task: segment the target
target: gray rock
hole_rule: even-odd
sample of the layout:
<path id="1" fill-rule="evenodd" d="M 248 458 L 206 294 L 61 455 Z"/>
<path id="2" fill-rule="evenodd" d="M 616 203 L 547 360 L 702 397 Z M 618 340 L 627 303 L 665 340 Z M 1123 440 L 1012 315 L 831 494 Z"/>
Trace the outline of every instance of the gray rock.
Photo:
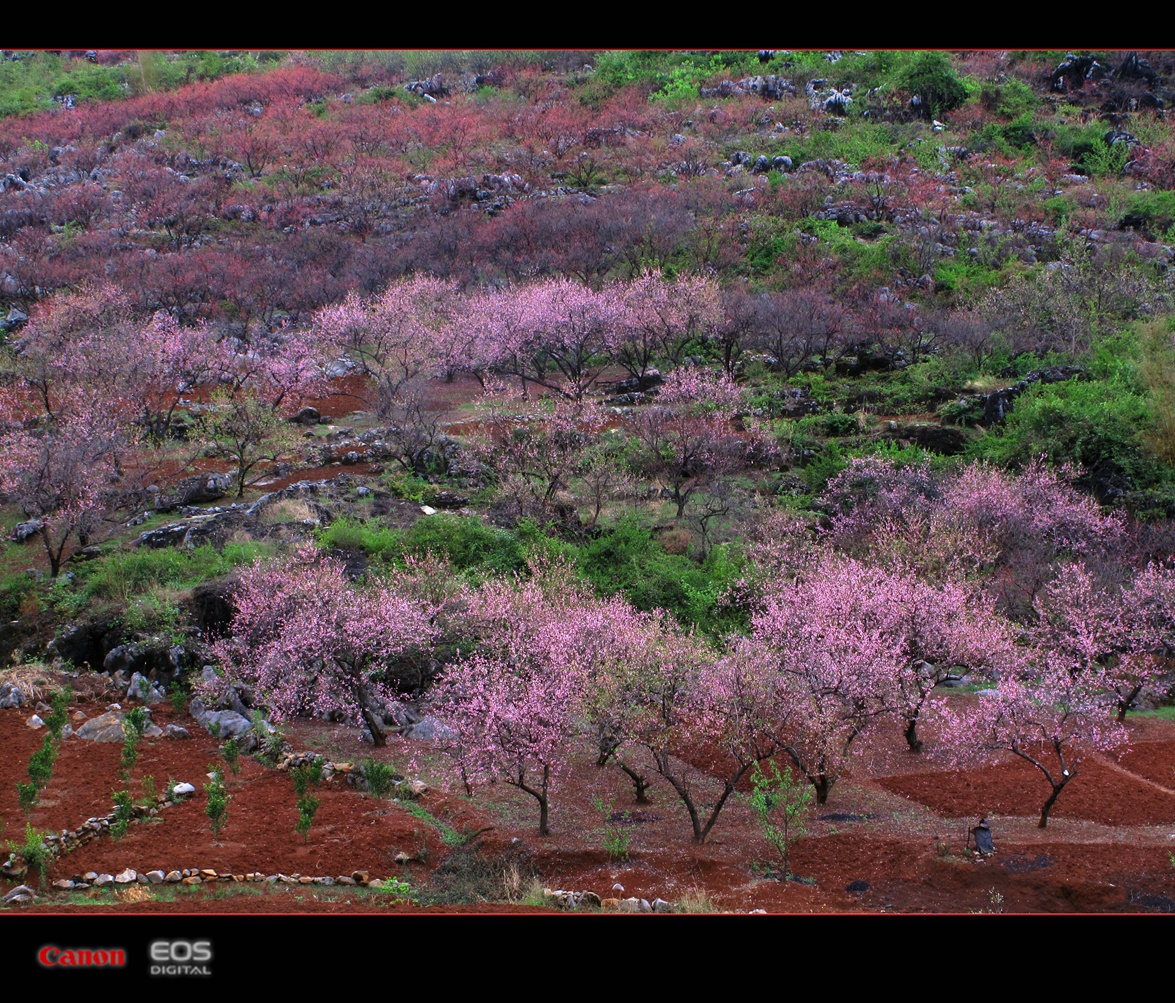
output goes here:
<path id="1" fill-rule="evenodd" d="M 232 710 L 206 711 L 202 718 L 198 719 L 201 725 L 211 733 L 215 730 L 220 738 L 225 739 L 232 737 L 237 738 L 251 733 L 251 723 L 249 719 Z"/>
<path id="2" fill-rule="evenodd" d="M 8 904 L 30 902 L 34 900 L 37 896 L 33 889 L 26 885 L 22 884 L 13 889 L 5 895 L 1 901 Z"/>
<path id="3" fill-rule="evenodd" d="M 451 739 L 455 734 L 452 729 L 431 715 L 427 715 L 419 721 L 408 726 L 402 733 L 404 737 L 424 741 Z"/>
<path id="4" fill-rule="evenodd" d="M 303 425 L 317 425 L 322 417 L 320 413 L 316 408 L 309 406 L 305 406 L 289 419 L 291 423 Z"/>
<path id="5" fill-rule="evenodd" d="M 26 696 L 24 692 L 12 683 L 0 684 L 0 709 L 7 709 L 19 706 L 25 702 Z"/>
<path id="6" fill-rule="evenodd" d="M 673 912 L 673 904 L 657 896 L 650 905 L 654 913 L 669 913 Z"/>
<path id="7" fill-rule="evenodd" d="M 173 794 L 180 797 L 195 794 L 196 790 L 195 786 L 187 782 L 176 783 L 173 789 Z"/>
<path id="8" fill-rule="evenodd" d="M 182 881 L 182 875 L 180 871 L 176 870 L 171 870 L 165 875 L 164 880 L 167 883 L 178 883 Z"/>
<path id="9" fill-rule="evenodd" d="M 91 883 L 96 887 L 103 887 L 114 883 L 115 879 L 114 876 L 107 873 L 105 873 L 97 876 L 97 878 Z"/>
<path id="10" fill-rule="evenodd" d="M 168 724 L 164 730 L 164 736 L 173 739 L 191 739 L 190 732 L 181 726 L 173 724 Z"/>
<path id="11" fill-rule="evenodd" d="M 125 740 L 124 715 L 118 712 L 108 712 L 101 715 L 91 718 L 82 724 L 75 733 L 78 738 L 84 740 L 103 742 L 121 742 Z"/>
<path id="12" fill-rule="evenodd" d="M 146 676 L 136 670 L 131 677 L 126 696 L 127 700 L 139 700 L 151 705 L 161 703 L 165 698 L 164 694 L 158 690 Z"/>
<path id="13" fill-rule="evenodd" d="M 114 882 L 120 884 L 128 884 L 136 882 L 138 874 L 133 868 L 127 868 L 114 877 Z"/>
<path id="14" fill-rule="evenodd" d="M 26 719 L 26 726 L 32 729 L 38 729 L 44 726 L 44 722 L 39 715 L 35 714 Z"/>
<path id="15" fill-rule="evenodd" d="M 11 534 L 10 539 L 15 542 L 23 542 L 33 536 L 40 532 L 44 525 L 42 521 L 37 519 L 33 519 L 28 521 L 17 524 Z"/>
<path id="16" fill-rule="evenodd" d="M 148 881 L 153 884 L 163 883 L 166 879 L 165 873 L 162 870 L 157 869 L 146 872 L 145 876 Z"/>
<path id="17" fill-rule="evenodd" d="M 193 505 L 197 505 L 215 501 L 223 497 L 234 485 L 234 476 L 230 473 L 209 473 L 182 480 L 169 491 L 158 495 L 155 500 L 155 511 L 167 512 Z"/>

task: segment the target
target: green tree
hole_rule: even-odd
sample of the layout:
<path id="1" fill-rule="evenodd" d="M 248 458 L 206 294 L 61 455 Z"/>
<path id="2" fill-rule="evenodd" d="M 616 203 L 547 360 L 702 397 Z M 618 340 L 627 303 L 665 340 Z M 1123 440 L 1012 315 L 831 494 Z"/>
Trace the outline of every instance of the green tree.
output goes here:
<path id="1" fill-rule="evenodd" d="M 775 762 L 769 762 L 770 773 L 766 772 L 756 763 L 750 776 L 753 788 L 750 798 L 750 804 L 758 820 L 764 836 L 779 856 L 784 875 L 790 874 L 789 863 L 790 848 L 794 842 L 806 834 L 805 817 L 813 796 L 813 790 L 803 779 L 794 777 L 790 767 L 786 767 L 781 775 Z"/>
<path id="2" fill-rule="evenodd" d="M 940 52 L 921 52 L 916 55 L 910 65 L 898 79 L 898 86 L 913 96 L 918 96 L 930 116 L 936 117 L 961 105 L 967 99 L 967 88 L 954 72 L 946 55 Z"/>

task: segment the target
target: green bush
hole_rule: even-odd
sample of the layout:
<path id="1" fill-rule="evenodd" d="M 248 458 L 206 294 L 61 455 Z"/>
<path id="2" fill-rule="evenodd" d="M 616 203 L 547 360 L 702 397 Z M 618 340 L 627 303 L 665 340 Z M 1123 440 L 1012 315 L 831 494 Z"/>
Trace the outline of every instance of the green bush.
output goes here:
<path id="1" fill-rule="evenodd" d="M 777 853 L 785 876 L 790 876 L 790 850 L 793 843 L 805 834 L 805 816 L 813 798 L 813 789 L 803 778 L 794 776 L 790 767 L 786 767 L 781 775 L 775 762 L 769 762 L 770 773 L 763 770 L 761 764 L 756 763 L 751 774 L 753 789 L 749 800 L 764 836 Z"/>
<path id="2" fill-rule="evenodd" d="M 324 761 L 320 758 L 314 758 L 290 770 L 296 794 L 301 795 L 305 794 L 311 785 L 316 786 L 321 782 L 325 765 Z"/>
<path id="3" fill-rule="evenodd" d="M 834 412 L 823 417 L 821 424 L 825 435 L 832 437 L 840 437 L 856 433 L 858 429 L 858 423 L 855 416 L 847 414 Z"/>
<path id="4" fill-rule="evenodd" d="M 369 756 L 363 762 L 361 768 L 362 776 L 369 791 L 376 797 L 385 797 L 392 789 L 395 782 L 395 771 L 390 764 L 378 762 Z"/>
<path id="5" fill-rule="evenodd" d="M 966 86 L 955 73 L 947 56 L 943 52 L 929 51 L 919 53 L 897 80 L 897 86 L 912 95 L 920 96 L 930 115 L 936 118 L 962 104 L 968 95 Z"/>
<path id="6" fill-rule="evenodd" d="M 73 693 L 71 685 L 67 684 L 65 688 L 50 695 L 49 700 L 52 706 L 52 711 L 45 714 L 44 721 L 54 741 L 60 741 L 63 730 L 68 721 L 68 711 L 73 699 Z"/>
<path id="7" fill-rule="evenodd" d="M 42 746 L 31 756 L 27 767 L 27 771 L 31 782 L 40 790 L 47 786 L 51 778 L 53 769 L 58 753 L 57 743 L 51 734 L 47 734 L 44 738 Z"/>
<path id="8" fill-rule="evenodd" d="M 340 518 L 319 533 L 319 543 L 326 548 L 361 552 L 374 556 L 379 556 L 389 552 L 399 554 L 402 532 L 391 528 L 373 525 L 351 518 Z"/>
<path id="9" fill-rule="evenodd" d="M 577 546 L 568 544 L 559 549 L 573 559 L 581 574 L 605 597 L 622 592 L 633 605 L 642 610 L 666 609 L 683 624 L 716 635 L 745 628 L 746 612 L 724 602 L 725 593 L 740 575 L 743 564 L 742 554 L 729 543 L 714 547 L 701 565 L 684 555 L 667 553 L 637 517 L 628 515 L 596 538 Z"/>
<path id="10" fill-rule="evenodd" d="M 418 521 L 402 535 L 400 553 L 419 557 L 431 553 L 448 560 L 457 571 L 471 571 L 483 574 L 508 574 L 525 570 L 529 550 L 525 538 L 527 527 L 520 525 L 518 533 L 487 525 L 478 517 L 463 517 L 447 513 L 440 513 Z"/>
<path id="11" fill-rule="evenodd" d="M 1053 463 L 1073 462 L 1091 470 L 1120 470 L 1132 479 L 1136 487 L 1148 487 L 1167 479 L 1170 471 L 1160 463 L 1145 442 L 1153 423 L 1152 407 L 1147 397 L 1122 379 L 1082 382 L 1075 380 L 1031 387 L 1019 396 L 1004 425 L 990 430 L 973 443 L 973 455 L 1005 466 L 1022 467 L 1037 455 L 1047 454 Z"/>
<path id="12" fill-rule="evenodd" d="M 134 809 L 133 800 L 129 790 L 112 791 L 112 798 L 115 808 L 115 819 L 110 828 L 111 835 L 117 842 L 125 835 L 134 816 Z"/>
<path id="13" fill-rule="evenodd" d="M 224 744 L 221 749 L 222 755 L 232 774 L 235 776 L 240 772 L 240 745 L 235 737 L 230 737 Z"/>
<path id="14" fill-rule="evenodd" d="M 308 834 L 320 804 L 320 799 L 311 795 L 306 791 L 298 795 L 296 804 L 299 817 L 296 829 L 303 837 L 304 842 L 308 842 Z"/>
<path id="15" fill-rule="evenodd" d="M 44 885 L 47 875 L 48 869 L 56 854 L 48 845 L 45 840 L 45 834 L 33 828 L 30 822 L 26 824 L 25 844 L 8 843 L 8 848 L 11 852 L 20 854 L 23 858 L 30 871 L 35 870 L 38 874 L 40 883 Z"/>
<path id="16" fill-rule="evenodd" d="M 1126 210 L 1118 221 L 1121 227 L 1131 227 L 1156 240 L 1169 240 L 1172 228 L 1175 223 L 1175 191 L 1155 189 L 1133 193 L 1130 198 Z"/>
<path id="17" fill-rule="evenodd" d="M 271 543 L 227 543 L 220 552 L 208 545 L 193 549 L 173 548 L 121 550 L 86 563 L 77 571 L 78 579 L 88 597 L 114 600 L 124 604 L 156 587 L 190 588 L 209 580 L 229 574 L 234 568 L 271 554 L 275 548 Z"/>
<path id="18" fill-rule="evenodd" d="M 24 815 L 28 815 L 37 802 L 39 793 L 39 789 L 35 782 L 24 783 L 18 782 L 16 785 L 18 797 L 18 803 Z"/>
<path id="19" fill-rule="evenodd" d="M 210 763 L 208 771 L 212 775 L 208 783 L 203 786 L 207 797 L 205 813 L 209 820 L 215 840 L 228 819 L 227 805 L 230 798 L 224 785 L 223 773 L 218 765 Z"/>
<path id="20" fill-rule="evenodd" d="M 15 573 L 0 578 L 0 619 L 7 620 L 15 619 L 26 596 L 35 590 L 36 582 L 31 576 L 24 572 Z"/>

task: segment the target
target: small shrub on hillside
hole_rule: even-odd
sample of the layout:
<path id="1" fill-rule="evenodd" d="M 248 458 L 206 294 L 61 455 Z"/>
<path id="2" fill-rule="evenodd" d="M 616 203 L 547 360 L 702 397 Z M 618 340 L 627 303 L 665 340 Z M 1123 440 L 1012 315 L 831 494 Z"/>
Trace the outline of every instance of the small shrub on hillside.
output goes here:
<path id="1" fill-rule="evenodd" d="M 31 781 L 40 789 L 46 786 L 51 778 L 53 766 L 57 757 L 57 747 L 51 735 L 46 735 L 41 748 L 34 752 L 30 759 L 27 769 Z"/>
<path id="2" fill-rule="evenodd" d="M 948 58 L 943 52 L 920 52 L 897 80 L 898 87 L 913 96 L 918 96 L 927 115 L 936 118 L 962 104 L 968 96 L 967 88 L 955 73 Z"/>
<path id="3" fill-rule="evenodd" d="M 209 820 L 215 840 L 229 817 L 227 808 L 230 797 L 225 789 L 223 774 L 219 766 L 215 764 L 210 764 L 208 772 L 212 774 L 211 779 L 204 786 L 207 799 L 205 813 Z"/>
<path id="4" fill-rule="evenodd" d="M 23 813 L 27 816 L 35 805 L 38 799 L 39 789 L 35 783 L 24 783 L 18 782 L 16 785 L 18 797 L 18 803 Z"/>
<path id="5" fill-rule="evenodd" d="M 230 737 L 224 744 L 221 749 L 223 758 L 234 776 L 238 774 L 240 770 L 240 745 L 235 737 Z"/>
<path id="6" fill-rule="evenodd" d="M 395 771 L 390 764 L 378 762 L 371 757 L 367 757 L 362 764 L 361 770 L 364 781 L 369 791 L 377 797 L 385 797 L 392 789 L 395 782 Z"/>
<path id="7" fill-rule="evenodd" d="M 320 799 L 311 795 L 307 792 L 299 795 L 297 799 L 297 807 L 299 818 L 296 829 L 303 837 L 304 842 L 308 842 L 308 834 L 320 804 Z"/>
<path id="8" fill-rule="evenodd" d="M 9 851 L 22 856 L 29 870 L 37 872 L 40 884 L 44 884 L 49 866 L 55 857 L 55 853 L 48 845 L 45 840 L 45 834 L 33 828 L 32 823 L 26 823 L 25 843 L 21 844 L 8 842 Z"/>
<path id="9" fill-rule="evenodd" d="M 112 791 L 112 798 L 115 808 L 115 819 L 110 828 L 111 835 L 116 841 L 121 839 L 126 833 L 133 818 L 134 803 L 129 790 Z"/>
<path id="10" fill-rule="evenodd" d="M 760 764 L 756 764 L 751 773 L 752 791 L 749 801 L 764 836 L 778 854 L 784 875 L 790 875 L 789 855 L 792 844 L 805 834 L 804 817 L 812 801 L 813 789 L 804 779 L 795 777 L 788 766 L 781 775 L 776 763 L 770 762 L 770 772 L 764 771 Z"/>
<path id="11" fill-rule="evenodd" d="M 311 785 L 317 786 L 321 782 L 325 765 L 323 760 L 319 758 L 314 758 L 294 768 L 290 772 L 296 793 L 300 795 L 304 794 Z"/>

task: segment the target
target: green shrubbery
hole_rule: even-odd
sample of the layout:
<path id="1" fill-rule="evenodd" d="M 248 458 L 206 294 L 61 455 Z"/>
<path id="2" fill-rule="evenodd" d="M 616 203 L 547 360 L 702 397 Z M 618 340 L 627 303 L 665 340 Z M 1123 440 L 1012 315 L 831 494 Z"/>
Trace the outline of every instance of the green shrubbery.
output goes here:
<path id="1" fill-rule="evenodd" d="M 221 551 L 209 545 L 192 549 L 174 548 L 120 550 L 82 565 L 77 572 L 80 587 L 89 598 L 116 600 L 124 604 L 156 587 L 191 588 L 205 581 L 226 575 L 239 565 L 250 563 L 273 552 L 273 546 L 264 542 L 226 543 Z"/>
<path id="2" fill-rule="evenodd" d="M 1146 437 L 1152 427 L 1153 409 L 1146 396 L 1121 379 L 1102 381 L 1071 381 L 1031 387 L 1018 397 L 1004 425 L 991 430 L 973 443 L 974 456 L 1005 466 L 1021 467 L 1040 454 L 1047 454 L 1053 463 L 1077 463 L 1089 470 L 1118 470 L 1127 475 L 1137 487 L 1147 487 L 1168 479 L 1170 472 L 1147 446 Z"/>
<path id="3" fill-rule="evenodd" d="M 896 82 L 898 87 L 912 95 L 919 96 L 930 114 L 936 118 L 962 104 L 968 97 L 967 87 L 956 75 L 946 54 L 934 50 L 917 54 Z"/>
<path id="4" fill-rule="evenodd" d="M 406 531 L 350 519 L 340 519 L 319 534 L 319 543 L 327 548 L 358 551 L 389 561 L 430 553 L 448 560 L 458 572 L 509 573 L 525 569 L 527 550 L 516 534 L 486 524 L 479 518 L 440 513 L 417 521 Z"/>
<path id="5" fill-rule="evenodd" d="M 742 555 L 732 543 L 713 547 L 701 565 L 685 555 L 668 553 L 636 516 L 628 515 L 594 539 L 579 545 L 564 544 L 559 549 L 574 561 L 580 572 L 600 594 L 607 596 L 622 593 L 638 609 L 649 611 L 660 608 L 670 611 L 681 623 L 715 635 L 746 627 L 746 611 L 725 603 L 722 596 L 740 575 L 743 565 Z"/>

